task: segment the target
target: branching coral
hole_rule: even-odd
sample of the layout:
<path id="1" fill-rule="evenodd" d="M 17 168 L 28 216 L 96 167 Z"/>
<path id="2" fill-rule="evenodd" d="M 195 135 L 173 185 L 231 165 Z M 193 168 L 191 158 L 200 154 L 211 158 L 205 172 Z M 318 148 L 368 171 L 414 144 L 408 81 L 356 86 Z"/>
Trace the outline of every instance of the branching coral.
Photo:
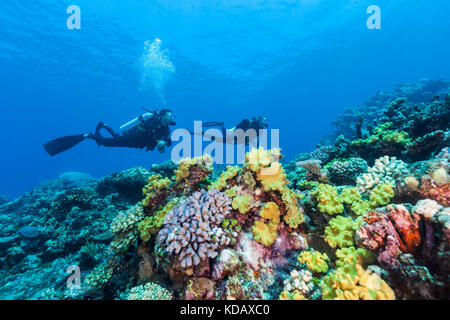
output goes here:
<path id="1" fill-rule="evenodd" d="M 408 172 L 406 165 L 404 162 L 393 157 L 385 156 L 375 160 L 374 166 L 368 169 L 368 171 L 357 178 L 357 185 L 358 189 L 362 192 L 366 192 L 372 189 L 378 184 L 382 184 L 389 183 L 394 186 L 396 185 L 396 180 L 407 174 Z"/>
<path id="2" fill-rule="evenodd" d="M 130 300 L 172 300 L 173 296 L 171 292 L 165 288 L 153 282 L 149 282 L 144 285 L 138 286 L 131 289 L 127 299 Z"/>
<path id="3" fill-rule="evenodd" d="M 290 277 L 284 281 L 284 289 L 280 296 L 280 300 L 306 300 L 306 296 L 308 296 L 314 289 L 314 285 L 312 273 L 306 270 L 302 270 L 298 271 L 294 270 L 290 272 Z"/>
<path id="4" fill-rule="evenodd" d="M 137 204 L 124 212 L 120 212 L 114 219 L 110 227 L 112 233 L 114 238 L 110 245 L 111 250 L 118 252 L 123 252 L 127 250 L 132 245 L 137 241 L 138 235 L 138 225 L 144 217 L 144 213 L 141 204 Z"/>
<path id="5" fill-rule="evenodd" d="M 231 209 L 231 202 L 227 195 L 216 190 L 211 190 L 207 192 L 203 190 L 199 192 L 196 192 L 185 201 L 176 206 L 167 214 L 163 227 L 158 234 L 157 241 L 160 246 L 166 251 L 169 257 L 174 260 L 173 263 L 174 267 L 185 268 L 192 268 L 217 256 L 219 249 L 229 244 L 231 240 L 230 236 L 221 228 L 222 221 L 229 216 Z"/>
<path id="6" fill-rule="evenodd" d="M 88 289 L 88 290 L 93 291 L 97 290 L 105 286 L 113 275 L 115 266 L 116 266 L 116 262 L 113 257 L 106 261 L 96 266 L 86 277 L 84 282 Z"/>

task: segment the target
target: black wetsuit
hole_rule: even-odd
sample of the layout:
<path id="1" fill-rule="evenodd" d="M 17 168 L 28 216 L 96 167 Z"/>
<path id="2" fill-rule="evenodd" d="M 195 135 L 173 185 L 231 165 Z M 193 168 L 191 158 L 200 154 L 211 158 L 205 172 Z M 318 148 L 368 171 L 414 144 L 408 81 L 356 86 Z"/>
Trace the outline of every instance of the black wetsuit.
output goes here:
<path id="1" fill-rule="evenodd" d="M 109 147 L 126 147 L 150 150 L 154 150 L 157 146 L 159 141 L 164 141 L 166 146 L 171 146 L 172 142 L 170 138 L 170 130 L 169 125 L 176 125 L 173 120 L 166 125 L 162 119 L 165 110 L 161 111 L 156 110 L 152 112 L 153 116 L 147 120 L 141 119 L 140 123 L 134 127 L 126 131 L 122 134 L 117 133 L 111 128 L 102 122 L 99 122 L 94 133 L 89 134 L 88 138 L 90 138 L 96 141 L 98 145 Z M 105 129 L 112 137 L 105 137 L 100 133 L 101 129 Z"/>

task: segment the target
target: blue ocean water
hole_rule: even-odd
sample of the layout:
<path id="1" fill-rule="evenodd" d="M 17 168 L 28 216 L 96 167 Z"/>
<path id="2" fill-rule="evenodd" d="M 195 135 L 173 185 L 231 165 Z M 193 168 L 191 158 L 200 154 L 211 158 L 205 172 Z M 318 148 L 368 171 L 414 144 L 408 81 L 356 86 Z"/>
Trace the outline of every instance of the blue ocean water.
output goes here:
<path id="1" fill-rule="evenodd" d="M 396 83 L 417 80 L 421 78 L 450 78 L 450 21 L 448 17 L 450 2 L 445 0 L 405 0 L 345 1 L 339 0 L 243 1 L 63 0 L 3 0 L 0 6 L 0 68 L 1 108 L 0 143 L 2 150 L 0 161 L 0 194 L 15 197 L 37 185 L 43 180 L 52 179 L 67 171 L 82 171 L 98 177 L 133 166 L 147 166 L 170 158 L 170 150 L 163 154 L 138 150 L 98 147 L 93 141 L 86 141 L 75 148 L 55 157 L 48 157 L 41 144 L 62 135 L 92 131 L 99 119 L 116 128 L 142 112 L 141 107 L 173 109 L 179 127 L 192 129 L 193 120 L 224 121 L 229 128 L 244 118 L 262 114 L 268 118 L 270 127 L 280 129 L 280 143 L 286 158 L 310 150 L 331 128 L 330 123 L 344 108 L 360 104 L 378 89 L 390 90 Z M 373 3 L 381 7 L 382 30 L 370 30 L 366 27 L 367 7 Z M 81 30 L 69 30 L 65 22 L 69 16 L 66 11 L 71 4 L 81 8 Z M 149 51 L 148 45 L 156 39 L 161 39 L 160 51 Z"/>

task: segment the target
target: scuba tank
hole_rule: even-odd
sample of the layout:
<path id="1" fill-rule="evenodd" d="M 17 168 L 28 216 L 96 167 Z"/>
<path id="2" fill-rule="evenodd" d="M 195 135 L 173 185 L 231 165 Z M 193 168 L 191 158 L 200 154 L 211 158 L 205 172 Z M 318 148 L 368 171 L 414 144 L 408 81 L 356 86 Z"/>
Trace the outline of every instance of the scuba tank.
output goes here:
<path id="1" fill-rule="evenodd" d="M 149 112 L 147 112 L 137 117 L 123 125 L 119 128 L 120 132 L 123 133 L 135 127 L 140 124 L 140 123 L 149 119 L 152 117 L 153 117 L 153 113 Z"/>

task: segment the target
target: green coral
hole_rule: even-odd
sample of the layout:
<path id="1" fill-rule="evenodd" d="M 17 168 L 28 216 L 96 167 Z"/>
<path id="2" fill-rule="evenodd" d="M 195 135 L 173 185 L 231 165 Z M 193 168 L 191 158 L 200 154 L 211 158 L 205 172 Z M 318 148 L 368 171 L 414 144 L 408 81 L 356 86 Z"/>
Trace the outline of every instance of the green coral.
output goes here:
<path id="1" fill-rule="evenodd" d="M 321 253 L 317 251 L 304 251 L 299 254 L 298 259 L 299 262 L 305 264 L 311 271 L 319 273 L 326 273 L 328 270 L 328 266 L 327 262 L 331 261 L 326 253 Z"/>
<path id="2" fill-rule="evenodd" d="M 167 213 L 179 202 L 175 200 L 171 201 L 157 211 L 154 215 L 149 217 L 145 217 L 138 225 L 138 229 L 140 236 L 141 240 L 146 241 L 150 241 L 151 235 L 157 233 L 164 223 L 165 218 Z"/>
<path id="3" fill-rule="evenodd" d="M 339 196 L 338 192 L 336 187 L 330 185 L 324 184 L 320 184 L 315 190 L 311 192 L 311 195 L 314 196 L 317 202 L 317 206 L 320 212 L 325 213 L 332 215 L 341 213 L 344 211 L 344 207 Z"/>
<path id="4" fill-rule="evenodd" d="M 250 210 L 251 206 L 252 199 L 250 196 L 246 195 L 241 195 L 235 197 L 232 202 L 232 206 L 234 210 L 237 210 L 242 214 L 246 213 Z"/>
<path id="5" fill-rule="evenodd" d="M 400 131 L 389 129 L 393 126 L 393 122 L 387 122 L 380 125 L 374 130 L 373 134 L 365 139 L 360 139 L 352 141 L 352 145 L 369 145 L 374 144 L 381 141 L 383 142 L 394 143 L 402 145 L 406 145 L 407 143 L 411 142 L 411 140 L 408 133 L 404 131 Z"/>
<path id="6" fill-rule="evenodd" d="M 340 198 L 342 202 L 347 204 L 351 204 L 361 199 L 361 195 L 358 191 L 357 188 L 345 188 L 341 191 Z"/>
<path id="7" fill-rule="evenodd" d="M 372 208 L 370 202 L 367 200 L 361 200 L 354 202 L 351 207 L 351 209 L 357 216 L 361 216 L 369 212 Z"/>
<path id="8" fill-rule="evenodd" d="M 369 201 L 371 208 L 375 208 L 379 206 L 383 206 L 389 204 L 391 199 L 393 198 L 395 194 L 393 185 L 389 183 L 384 183 L 386 184 L 377 184 L 372 190 L 370 193 Z"/>
<path id="9" fill-rule="evenodd" d="M 348 264 L 353 264 L 357 263 L 363 266 L 366 266 L 375 262 L 375 256 L 372 252 L 363 248 L 347 247 L 336 250 L 336 255 L 337 259 L 336 264 L 338 267 L 342 267 Z"/>
<path id="10" fill-rule="evenodd" d="M 325 239 L 330 246 L 334 248 L 339 247 L 346 247 L 353 246 L 354 242 L 354 234 L 357 229 L 362 222 L 362 220 L 357 219 L 355 222 L 351 217 L 337 216 L 329 221 L 328 225 L 325 229 Z"/>

